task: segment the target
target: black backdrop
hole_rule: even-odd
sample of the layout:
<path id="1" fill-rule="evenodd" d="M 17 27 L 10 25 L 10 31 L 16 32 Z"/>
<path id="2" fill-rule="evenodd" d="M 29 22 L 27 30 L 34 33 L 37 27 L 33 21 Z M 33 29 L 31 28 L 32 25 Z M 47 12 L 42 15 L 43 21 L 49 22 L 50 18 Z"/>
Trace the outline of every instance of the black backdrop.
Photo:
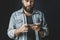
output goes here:
<path id="1" fill-rule="evenodd" d="M 45 13 L 45 17 L 48 24 L 49 31 L 49 35 L 48 40 L 60 40 L 59 38 L 60 34 L 60 30 L 59 32 L 60 28 L 59 30 L 60 26 L 59 23 L 60 25 L 60 17 L 59 19 L 60 15 L 60 2 L 59 4 L 60 0 L 35 0 L 36 3 L 35 8 L 39 10 L 40 10 Z M 22 7 L 21 2 L 21 0 L 0 0 L 0 40 L 11 40 L 7 35 L 7 30 L 10 17 L 13 12 L 21 8 Z"/>

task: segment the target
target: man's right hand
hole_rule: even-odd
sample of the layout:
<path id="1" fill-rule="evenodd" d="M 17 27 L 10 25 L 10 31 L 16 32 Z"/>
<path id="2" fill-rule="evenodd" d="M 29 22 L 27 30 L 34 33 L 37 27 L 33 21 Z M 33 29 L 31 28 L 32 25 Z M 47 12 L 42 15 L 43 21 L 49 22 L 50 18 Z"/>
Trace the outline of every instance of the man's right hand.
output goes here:
<path id="1" fill-rule="evenodd" d="M 28 24 L 23 24 L 25 25 L 21 25 L 23 26 L 19 28 L 19 30 L 21 33 L 26 32 L 28 32 Z"/>
<path id="2" fill-rule="evenodd" d="M 16 29 L 15 33 L 13 34 L 16 36 L 17 36 L 22 33 L 24 32 L 28 32 L 29 26 L 28 28 L 28 24 L 25 24 L 20 27 L 21 28 Z"/>

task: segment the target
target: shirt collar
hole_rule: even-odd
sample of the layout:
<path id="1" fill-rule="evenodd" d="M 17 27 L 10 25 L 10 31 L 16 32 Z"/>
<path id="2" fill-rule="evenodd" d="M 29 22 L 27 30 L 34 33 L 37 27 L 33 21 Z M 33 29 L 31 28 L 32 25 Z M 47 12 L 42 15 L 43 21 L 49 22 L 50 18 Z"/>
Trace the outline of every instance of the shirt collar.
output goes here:
<path id="1" fill-rule="evenodd" d="M 22 9 L 21 7 L 20 12 L 23 12 L 23 8 Z"/>
<path id="2" fill-rule="evenodd" d="M 23 9 L 24 11 L 23 6 L 20 10 L 20 12 L 24 13 L 23 12 Z M 34 8 L 32 13 L 34 14 L 35 13 Z"/>

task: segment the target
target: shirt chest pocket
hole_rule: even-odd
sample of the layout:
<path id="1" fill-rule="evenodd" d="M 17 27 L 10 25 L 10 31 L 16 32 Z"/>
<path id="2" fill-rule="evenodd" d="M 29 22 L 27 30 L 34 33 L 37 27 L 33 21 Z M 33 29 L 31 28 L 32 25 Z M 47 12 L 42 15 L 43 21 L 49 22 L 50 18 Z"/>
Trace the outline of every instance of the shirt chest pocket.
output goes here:
<path id="1" fill-rule="evenodd" d="M 41 17 L 38 16 L 40 15 L 35 15 L 33 18 L 34 23 L 38 23 L 42 21 Z"/>
<path id="2" fill-rule="evenodd" d="M 22 18 L 18 18 L 17 20 L 16 18 L 16 23 L 19 24 L 23 23 L 23 19 Z"/>
<path id="3" fill-rule="evenodd" d="M 23 19 L 22 18 L 18 18 L 17 20 L 16 18 L 16 28 L 18 28 L 22 26 L 23 24 Z"/>

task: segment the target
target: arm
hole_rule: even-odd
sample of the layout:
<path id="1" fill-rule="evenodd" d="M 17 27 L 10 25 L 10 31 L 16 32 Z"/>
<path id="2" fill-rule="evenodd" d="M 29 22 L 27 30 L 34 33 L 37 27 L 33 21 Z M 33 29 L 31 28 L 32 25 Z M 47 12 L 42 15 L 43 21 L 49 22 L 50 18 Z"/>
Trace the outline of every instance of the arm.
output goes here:
<path id="1" fill-rule="evenodd" d="M 20 29 L 16 29 L 14 28 L 15 26 L 15 22 L 14 15 L 12 15 L 9 22 L 9 26 L 7 32 L 7 33 L 9 37 L 9 38 L 13 39 L 21 33 Z"/>
<path id="2" fill-rule="evenodd" d="M 8 30 L 7 31 L 8 36 L 12 39 L 13 39 L 21 34 L 21 33 L 26 32 L 28 31 L 28 27 L 24 27 L 28 25 L 26 24 L 22 25 L 20 28 L 16 29 L 14 28 L 15 26 L 15 22 L 16 24 L 13 14 L 10 19 L 9 26 Z"/>
<path id="3" fill-rule="evenodd" d="M 16 29 L 14 29 L 15 21 L 13 15 L 12 15 L 9 22 L 9 26 L 7 32 L 7 33 L 9 37 L 9 38 L 14 39 L 14 33 Z"/>
<path id="4" fill-rule="evenodd" d="M 42 30 L 39 30 L 40 35 L 42 38 L 48 35 L 48 31 L 47 24 L 45 20 L 44 15 L 45 14 L 41 13 L 42 17 L 41 15 L 42 20 L 41 24 Z"/>

